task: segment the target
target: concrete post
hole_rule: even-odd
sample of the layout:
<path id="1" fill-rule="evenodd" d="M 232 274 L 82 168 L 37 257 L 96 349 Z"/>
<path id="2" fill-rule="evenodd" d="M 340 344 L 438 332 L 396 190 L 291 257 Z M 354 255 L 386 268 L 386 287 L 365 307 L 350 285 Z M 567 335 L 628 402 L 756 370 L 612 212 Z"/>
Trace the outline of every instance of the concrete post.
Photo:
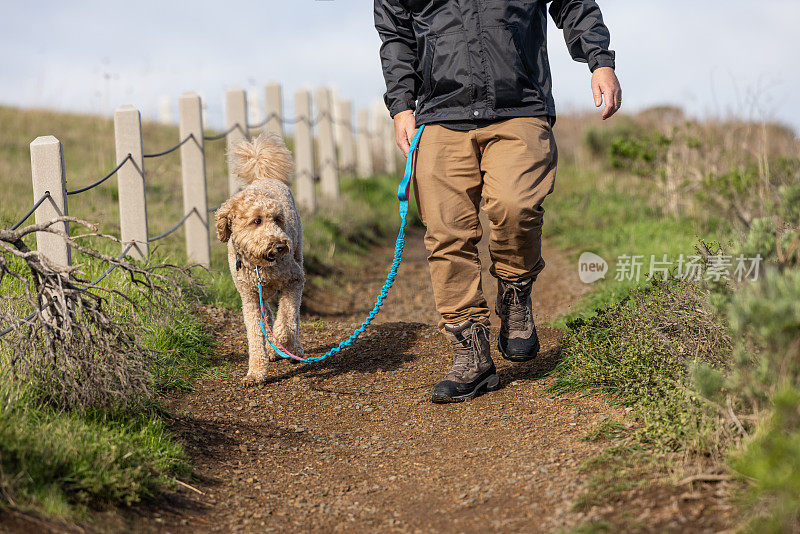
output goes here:
<path id="1" fill-rule="evenodd" d="M 158 119 L 159 123 L 167 125 L 172 123 L 172 119 L 170 105 L 170 100 L 168 96 L 162 95 L 159 99 Z"/>
<path id="2" fill-rule="evenodd" d="M 357 125 L 357 175 L 362 178 L 366 178 L 372 176 L 373 172 L 373 166 L 369 127 L 369 111 L 365 109 L 358 110 Z"/>
<path id="3" fill-rule="evenodd" d="M 243 140 L 248 139 L 247 118 L 247 98 L 245 92 L 241 87 L 229 88 L 226 92 L 226 129 L 232 129 L 227 136 L 227 149 L 229 150 L 236 144 Z M 233 168 L 229 163 L 229 191 L 231 196 L 240 190 L 240 184 L 236 174 L 233 172 Z"/>
<path id="4" fill-rule="evenodd" d="M 337 86 L 333 85 L 328 87 L 329 100 L 332 112 L 332 116 L 334 135 L 335 147 L 339 148 L 341 143 L 340 134 L 340 130 L 338 126 L 341 120 L 339 113 L 339 108 L 337 104 L 340 100 L 339 93 Z"/>
<path id="5" fill-rule="evenodd" d="M 384 118 L 383 123 L 382 135 L 381 137 L 384 144 L 383 150 L 385 159 L 385 172 L 392 174 L 397 174 L 397 158 L 399 151 L 395 140 L 394 121 L 390 118 Z"/>
<path id="6" fill-rule="evenodd" d="M 355 174 L 355 158 L 354 131 L 352 117 L 352 109 L 350 100 L 341 100 L 336 102 L 337 114 L 337 122 L 335 125 L 335 129 L 337 136 L 339 159 L 339 169 L 342 174 Z"/>
<path id="7" fill-rule="evenodd" d="M 262 119 L 260 101 L 260 95 L 258 90 L 252 88 L 247 91 L 247 102 L 248 124 L 258 124 Z"/>
<path id="8" fill-rule="evenodd" d="M 265 85 L 265 110 L 267 121 L 264 127 L 264 131 L 274 133 L 284 138 L 283 117 L 282 89 L 280 84 L 274 82 Z"/>
<path id="9" fill-rule="evenodd" d="M 190 263 L 196 263 L 207 267 L 210 266 L 210 239 L 209 230 L 206 176 L 201 99 L 197 94 L 189 92 L 182 95 L 179 99 L 179 135 L 181 141 L 191 135 L 193 138 L 181 146 L 180 150 L 182 173 L 182 179 L 184 214 L 195 211 L 184 223 L 187 258 Z"/>
<path id="10" fill-rule="evenodd" d="M 314 185 L 314 157 L 313 146 L 314 140 L 311 125 L 311 98 L 308 90 L 300 89 L 295 92 L 295 113 L 297 122 L 295 129 L 296 192 L 298 205 L 304 209 L 312 212 L 316 210 L 316 201 Z"/>
<path id="11" fill-rule="evenodd" d="M 59 140 L 52 136 L 36 137 L 30 144 L 30 150 L 32 174 L 32 183 L 34 202 L 38 201 L 46 191 L 50 191 L 50 198 L 44 201 L 35 212 L 35 220 L 36 224 L 47 222 L 57 217 L 68 215 L 65 171 L 62 145 Z M 70 248 L 62 237 L 46 232 L 36 233 L 37 249 L 42 255 L 55 264 L 62 266 L 69 266 L 71 262 Z M 68 234 L 70 229 L 68 223 L 64 222 L 52 226 L 52 228 L 61 230 Z"/>
<path id="12" fill-rule="evenodd" d="M 319 137 L 319 156 L 318 160 L 322 196 L 330 200 L 339 200 L 339 177 L 333 126 L 333 106 L 328 88 L 321 87 L 316 90 L 317 108 L 319 119 L 318 127 Z"/>
<path id="13" fill-rule="evenodd" d="M 374 173 L 384 173 L 388 171 L 385 168 L 384 142 L 383 140 L 384 132 L 384 113 L 387 111 L 382 102 L 373 102 L 371 113 L 371 134 L 370 139 L 373 156 Z"/>
<path id="14" fill-rule="evenodd" d="M 117 165 L 130 154 L 131 158 L 117 173 L 120 216 L 121 238 L 123 249 L 131 243 L 135 245 L 128 251 L 128 256 L 141 260 L 147 259 L 149 252 L 144 163 L 142 152 L 141 116 L 138 110 L 129 104 L 116 109 L 114 117 Z"/>

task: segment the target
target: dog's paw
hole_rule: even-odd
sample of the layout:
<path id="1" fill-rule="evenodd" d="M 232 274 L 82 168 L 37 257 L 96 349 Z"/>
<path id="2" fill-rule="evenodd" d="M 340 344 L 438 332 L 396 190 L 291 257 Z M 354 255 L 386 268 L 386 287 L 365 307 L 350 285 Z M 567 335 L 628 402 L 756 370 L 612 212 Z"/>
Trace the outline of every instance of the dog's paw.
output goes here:
<path id="1" fill-rule="evenodd" d="M 296 356 L 300 357 L 304 357 L 304 351 L 300 343 L 292 343 L 291 341 L 287 341 L 284 345 L 286 347 L 287 351 Z"/>
<path id="2" fill-rule="evenodd" d="M 266 373 L 250 373 L 242 379 L 242 383 L 244 387 L 252 387 L 261 385 L 265 383 L 268 377 Z"/>
<path id="3" fill-rule="evenodd" d="M 282 359 L 275 351 L 269 351 L 268 356 L 268 361 L 273 362 L 274 362 L 278 361 Z"/>

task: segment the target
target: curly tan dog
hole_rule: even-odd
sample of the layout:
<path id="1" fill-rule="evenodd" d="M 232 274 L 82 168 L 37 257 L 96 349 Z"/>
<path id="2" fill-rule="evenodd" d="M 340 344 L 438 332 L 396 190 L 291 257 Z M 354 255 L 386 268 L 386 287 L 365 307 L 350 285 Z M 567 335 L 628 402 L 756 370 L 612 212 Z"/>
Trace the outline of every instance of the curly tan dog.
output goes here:
<path id="1" fill-rule="evenodd" d="M 263 134 L 251 142 L 244 141 L 234 146 L 228 153 L 236 173 L 244 184 L 244 189 L 231 197 L 216 212 L 216 227 L 219 240 L 228 243 L 228 257 L 231 274 L 241 298 L 249 348 L 249 363 L 247 376 L 243 380 L 244 385 L 255 385 L 263 382 L 267 376 L 267 362 L 277 360 L 278 356 L 265 342 L 260 326 L 260 311 L 256 267 L 260 267 L 263 290 L 265 317 L 279 343 L 289 351 L 299 356 L 304 353 L 299 338 L 299 311 L 305 279 L 303 268 L 302 241 L 302 226 L 289 185 L 293 165 L 291 154 L 279 136 Z M 279 292 L 278 310 L 274 321 L 269 307 L 265 302 Z"/>

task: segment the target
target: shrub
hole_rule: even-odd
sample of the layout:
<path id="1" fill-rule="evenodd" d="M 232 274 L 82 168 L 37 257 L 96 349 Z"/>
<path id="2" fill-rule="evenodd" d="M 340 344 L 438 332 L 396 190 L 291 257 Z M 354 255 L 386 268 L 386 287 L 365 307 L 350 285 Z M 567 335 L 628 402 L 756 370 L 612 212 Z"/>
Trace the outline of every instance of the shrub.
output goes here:
<path id="1" fill-rule="evenodd" d="M 787 388 L 776 393 L 773 398 L 772 413 L 760 427 L 752 440 L 740 451 L 733 453 L 731 460 L 732 467 L 752 481 L 748 497 L 748 501 L 757 514 L 747 525 L 746 531 L 754 533 L 772 533 L 797 532 L 800 528 L 800 455 L 800 388 Z"/>
<path id="2" fill-rule="evenodd" d="M 730 436 L 730 426 L 718 416 L 717 411 L 707 407 L 689 390 L 691 365 L 696 361 L 703 361 L 714 367 L 722 367 L 724 358 L 730 351 L 731 343 L 722 320 L 706 303 L 707 290 L 698 284 L 680 281 L 654 281 L 648 286 L 633 290 L 625 301 L 601 310 L 593 318 L 570 322 L 562 344 L 562 360 L 555 370 L 556 378 L 551 390 L 555 392 L 581 391 L 590 394 L 604 394 L 614 402 L 633 407 L 645 426 L 637 433 L 640 440 L 662 450 L 683 450 L 720 455 Z"/>

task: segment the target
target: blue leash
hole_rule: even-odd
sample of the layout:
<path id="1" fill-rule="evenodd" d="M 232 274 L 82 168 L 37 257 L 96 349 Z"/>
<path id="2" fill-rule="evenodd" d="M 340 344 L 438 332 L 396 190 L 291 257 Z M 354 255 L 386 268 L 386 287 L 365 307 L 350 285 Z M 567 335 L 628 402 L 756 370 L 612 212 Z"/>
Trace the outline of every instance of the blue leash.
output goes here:
<path id="1" fill-rule="evenodd" d="M 264 309 L 262 283 L 260 277 L 260 268 L 256 268 L 258 283 L 260 311 L 260 325 L 264 337 L 279 357 L 309 363 L 313 363 L 326 359 L 352 345 L 366 329 L 379 312 L 387 295 L 393 284 L 400 264 L 402 260 L 405 238 L 405 228 L 409 205 L 410 184 L 414 168 L 413 160 L 425 125 L 421 125 L 411 141 L 403 178 L 398 186 L 399 212 L 401 222 L 396 242 L 394 257 L 389 273 L 373 308 L 360 327 L 356 329 L 350 337 L 321 356 L 303 358 L 289 354 L 275 345 L 265 330 L 264 321 Z"/>

